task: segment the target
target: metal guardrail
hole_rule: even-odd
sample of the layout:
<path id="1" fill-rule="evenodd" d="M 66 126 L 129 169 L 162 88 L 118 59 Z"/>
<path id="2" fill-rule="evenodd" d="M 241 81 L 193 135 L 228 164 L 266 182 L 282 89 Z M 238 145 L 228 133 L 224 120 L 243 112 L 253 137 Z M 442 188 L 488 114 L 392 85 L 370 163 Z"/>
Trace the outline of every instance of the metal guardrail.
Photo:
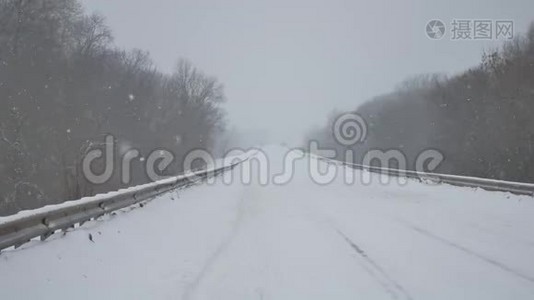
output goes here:
<path id="1" fill-rule="evenodd" d="M 0 251 L 13 246 L 17 248 L 35 238 L 39 237 L 44 240 L 57 231 L 67 229 L 90 220 L 112 212 L 138 203 L 171 190 L 193 184 L 197 181 L 212 177 L 232 169 L 244 161 L 240 161 L 230 165 L 218 168 L 198 171 L 159 182 L 139 186 L 117 193 L 109 194 L 87 198 L 91 201 L 77 201 L 65 202 L 65 206 L 60 204 L 58 208 L 35 213 L 0 224 Z M 503 181 L 489 179 L 405 170 L 385 168 L 348 163 L 314 155 L 318 159 L 330 163 L 390 176 L 412 178 L 421 181 L 427 181 L 465 187 L 481 188 L 487 190 L 508 192 L 521 195 L 534 196 L 534 184 Z"/>
<path id="2" fill-rule="evenodd" d="M 243 161 L 240 161 L 229 165 L 217 168 L 196 171 L 180 176 L 127 189 L 123 192 L 111 193 L 87 198 L 89 201 L 76 200 L 59 204 L 57 209 L 46 210 L 41 212 L 37 209 L 35 214 L 20 217 L 4 223 L 0 223 L 0 251 L 9 247 L 13 247 L 17 248 L 35 238 L 39 237 L 44 240 L 59 230 L 65 230 L 74 226 L 99 217 L 112 212 L 138 203 L 171 190 L 193 184 L 198 181 L 213 177 L 233 168 Z"/>
<path id="3" fill-rule="evenodd" d="M 316 157 L 321 160 L 349 167 L 374 173 L 382 174 L 390 176 L 411 178 L 421 181 L 428 181 L 436 183 L 444 183 L 457 186 L 466 187 L 481 188 L 485 190 L 508 192 L 519 195 L 525 195 L 534 196 L 534 184 L 515 182 L 497 180 L 482 178 L 435 173 L 420 172 L 408 170 L 385 168 L 364 165 L 347 163 L 342 161 L 334 160 L 314 155 Z"/>

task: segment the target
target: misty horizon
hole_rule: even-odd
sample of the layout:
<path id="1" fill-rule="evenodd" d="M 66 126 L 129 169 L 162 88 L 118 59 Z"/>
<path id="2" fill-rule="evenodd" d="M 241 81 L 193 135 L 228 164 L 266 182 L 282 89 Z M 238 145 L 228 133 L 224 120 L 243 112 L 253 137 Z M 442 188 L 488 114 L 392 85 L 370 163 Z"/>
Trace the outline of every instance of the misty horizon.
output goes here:
<path id="1" fill-rule="evenodd" d="M 333 110 L 352 110 L 375 97 L 392 92 L 398 84 L 411 77 L 422 74 L 441 73 L 453 76 L 479 64 L 483 51 L 499 47 L 503 41 L 495 40 L 475 40 L 450 42 L 449 36 L 441 40 L 430 40 L 425 33 L 425 26 L 431 19 L 441 19 L 448 25 L 455 19 L 513 19 L 516 34 L 524 33 L 532 19 L 525 7 L 534 7 L 530 1 L 513 1 L 504 7 L 497 0 L 466 3 L 462 1 L 440 3 L 424 1 L 394 2 L 382 1 L 367 3 L 360 1 L 274 1 L 254 4 L 244 1 L 208 1 L 190 2 L 162 1 L 155 2 L 129 1 L 127 6 L 120 2 L 83 0 L 86 9 L 103 14 L 112 30 L 117 45 L 129 49 L 138 48 L 149 51 L 159 70 L 170 73 L 179 58 L 185 58 L 209 74 L 217 77 L 224 85 L 227 98 L 226 108 L 230 125 L 249 135 L 264 135 L 265 142 L 301 145 L 303 137 L 309 130 L 321 126 Z M 278 115 L 277 121 L 274 125 L 268 116 L 272 112 Z"/>

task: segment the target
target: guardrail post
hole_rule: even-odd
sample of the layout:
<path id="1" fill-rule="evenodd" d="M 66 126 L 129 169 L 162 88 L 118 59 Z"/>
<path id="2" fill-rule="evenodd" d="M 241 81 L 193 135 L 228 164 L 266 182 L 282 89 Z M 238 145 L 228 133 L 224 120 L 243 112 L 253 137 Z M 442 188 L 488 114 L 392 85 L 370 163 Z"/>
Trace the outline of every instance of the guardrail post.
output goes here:
<path id="1" fill-rule="evenodd" d="M 49 237 L 55 233 L 55 231 L 51 231 L 49 232 L 48 232 L 40 236 L 40 240 L 43 241 L 44 241 Z"/>

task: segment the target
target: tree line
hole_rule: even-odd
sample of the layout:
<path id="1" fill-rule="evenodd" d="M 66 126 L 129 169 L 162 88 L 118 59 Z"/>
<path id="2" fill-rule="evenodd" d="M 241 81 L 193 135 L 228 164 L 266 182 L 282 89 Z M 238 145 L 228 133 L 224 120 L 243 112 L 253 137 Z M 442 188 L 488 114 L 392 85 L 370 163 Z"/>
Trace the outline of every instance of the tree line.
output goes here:
<path id="1" fill-rule="evenodd" d="M 113 46 L 113 37 L 102 16 L 85 12 L 78 0 L 0 0 L 0 215 L 7 215 L 21 210 L 34 208 L 124 187 L 117 171 L 106 184 L 96 185 L 89 183 L 82 173 L 81 165 L 83 156 L 93 149 L 102 149 L 106 134 L 114 135 L 118 154 L 127 148 L 135 148 L 145 155 L 157 147 L 168 150 L 175 155 L 174 163 L 165 170 L 168 175 L 182 172 L 181 158 L 189 151 L 196 148 L 211 149 L 216 136 L 224 129 L 224 112 L 220 105 L 225 99 L 221 84 L 214 78 L 205 74 L 185 60 L 179 60 L 173 74 L 165 74 L 157 70 L 147 52 L 139 50 L 126 51 Z M 132 164 L 131 185 L 148 182 L 141 160 Z M 115 165 L 120 166 L 121 160 L 116 160 Z"/>
<path id="2" fill-rule="evenodd" d="M 438 74 L 423 75 L 408 79 L 397 87 L 394 92 L 374 98 L 353 110 L 366 120 L 368 129 L 367 139 L 361 144 L 350 147 L 357 153 L 356 160 L 361 161 L 362 155 L 371 149 L 396 149 L 402 151 L 407 158 L 409 168 L 414 170 L 414 160 L 421 151 L 427 149 L 435 149 L 443 153 L 445 159 L 436 171 L 437 172 L 513 181 L 534 182 L 534 23 L 525 34 L 517 37 L 495 50 L 484 52 L 478 65 L 458 75 L 450 77 Z M 336 143 L 332 136 L 331 126 L 339 113 L 333 113 L 325 127 L 309 133 L 308 140 L 318 140 L 321 146 L 342 150 L 348 149 Z M 344 159 L 341 155 L 338 159 Z"/>

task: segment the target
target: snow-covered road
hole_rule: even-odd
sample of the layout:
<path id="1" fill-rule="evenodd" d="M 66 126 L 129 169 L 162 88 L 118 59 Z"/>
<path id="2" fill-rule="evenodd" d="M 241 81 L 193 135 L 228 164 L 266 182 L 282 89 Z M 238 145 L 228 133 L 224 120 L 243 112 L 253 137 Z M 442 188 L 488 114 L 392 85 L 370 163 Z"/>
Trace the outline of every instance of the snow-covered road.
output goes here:
<path id="1" fill-rule="evenodd" d="M 287 185 L 230 184 L 203 185 L 161 196 L 142 208 L 130 209 L 86 224 L 65 235 L 57 234 L 45 242 L 34 242 L 0 255 L 0 299 L 486 299 L 534 299 L 534 200 L 530 197 L 441 185 L 431 186 L 412 181 L 405 185 L 394 183 L 383 185 L 376 181 L 367 186 L 357 182 L 349 186 L 340 179 L 329 185 L 317 185 L 308 176 L 307 165 L 304 160 L 296 163 L 296 174 Z M 284 149 L 272 147 L 267 149 L 272 170 L 281 169 Z"/>

